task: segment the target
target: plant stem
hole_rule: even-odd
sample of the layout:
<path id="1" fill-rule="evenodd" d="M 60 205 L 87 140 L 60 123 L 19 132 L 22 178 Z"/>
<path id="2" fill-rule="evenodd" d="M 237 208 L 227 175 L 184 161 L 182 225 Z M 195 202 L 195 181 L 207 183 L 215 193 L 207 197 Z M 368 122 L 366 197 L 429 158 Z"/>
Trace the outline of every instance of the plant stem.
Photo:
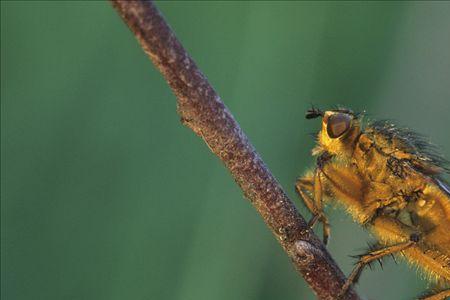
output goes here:
<path id="1" fill-rule="evenodd" d="M 319 299 L 335 299 L 345 281 L 345 277 L 322 243 L 307 225 L 305 221 L 266 166 L 230 112 L 178 40 L 152 1 L 126 1 L 112 0 L 113 6 L 133 32 L 144 50 L 163 75 L 177 97 L 177 108 L 182 122 L 202 138 L 214 154 L 216 154 L 229 170 L 246 197 L 258 211 L 297 269 L 315 293 Z M 345 299 L 360 299 L 354 291 L 350 290 Z"/>

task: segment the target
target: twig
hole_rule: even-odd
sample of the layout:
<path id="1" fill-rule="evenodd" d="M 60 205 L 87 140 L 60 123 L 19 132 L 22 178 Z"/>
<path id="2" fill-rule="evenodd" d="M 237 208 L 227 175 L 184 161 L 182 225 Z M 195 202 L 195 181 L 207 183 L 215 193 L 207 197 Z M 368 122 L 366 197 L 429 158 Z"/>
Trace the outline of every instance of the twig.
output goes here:
<path id="1" fill-rule="evenodd" d="M 268 169 L 220 98 L 178 40 L 153 3 L 148 1 L 126 1 L 112 0 L 113 5 L 125 22 L 135 34 L 142 47 L 165 78 L 178 99 L 177 106 L 182 122 L 202 138 L 214 154 L 218 156 L 229 170 L 237 183 L 262 217 L 292 261 L 294 265 L 317 295 L 319 299 L 335 299 L 345 281 L 345 277 L 321 242 L 308 227 L 305 221 Z M 345 299 L 360 299 L 352 289 Z"/>

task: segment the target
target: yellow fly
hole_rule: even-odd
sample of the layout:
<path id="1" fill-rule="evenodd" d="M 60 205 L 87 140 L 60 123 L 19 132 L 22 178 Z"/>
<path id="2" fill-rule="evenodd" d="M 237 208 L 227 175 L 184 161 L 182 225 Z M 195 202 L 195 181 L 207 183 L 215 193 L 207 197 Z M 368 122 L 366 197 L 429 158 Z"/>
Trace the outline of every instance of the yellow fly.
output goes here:
<path id="1" fill-rule="evenodd" d="M 323 237 L 326 244 L 330 233 L 329 222 L 323 211 L 323 203 L 333 200 L 344 206 L 356 222 L 370 230 L 377 240 L 377 246 L 361 256 L 337 298 L 340 298 L 357 279 L 365 266 L 388 255 L 401 255 L 410 263 L 418 266 L 436 286 L 440 291 L 422 298 L 427 300 L 450 299 L 450 189 L 444 182 L 441 176 L 448 170 L 443 167 L 446 161 L 420 136 L 406 129 L 399 128 L 388 121 L 362 123 L 362 116 L 347 109 L 337 109 L 324 112 L 314 108 L 307 111 L 306 118 L 322 118 L 322 127 L 317 137 L 317 144 L 312 152 L 317 158 L 316 168 L 297 181 L 296 189 L 313 216 L 309 224 L 311 227 L 319 221 L 323 224 Z"/>

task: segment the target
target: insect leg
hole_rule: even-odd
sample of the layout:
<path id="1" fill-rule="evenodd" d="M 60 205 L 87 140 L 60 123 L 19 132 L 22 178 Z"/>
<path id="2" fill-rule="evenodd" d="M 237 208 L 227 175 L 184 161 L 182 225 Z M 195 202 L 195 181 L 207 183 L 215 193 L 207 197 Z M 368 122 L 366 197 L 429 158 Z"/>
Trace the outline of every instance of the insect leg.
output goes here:
<path id="1" fill-rule="evenodd" d="M 314 202 L 316 205 L 318 210 L 318 214 L 310 221 L 311 228 L 318 219 L 323 225 L 323 244 L 327 245 L 330 234 L 330 225 L 328 219 L 325 215 L 323 211 L 323 187 L 321 177 L 321 170 L 317 167 L 314 178 Z"/>
<path id="2" fill-rule="evenodd" d="M 303 201 L 312 214 L 312 217 L 308 223 L 309 227 L 313 227 L 317 221 L 322 222 L 323 226 L 323 238 L 324 244 L 327 244 L 328 238 L 330 234 L 330 226 L 327 217 L 323 214 L 322 191 L 322 184 L 320 176 L 320 171 L 321 170 L 317 169 L 313 176 L 306 176 L 297 180 L 296 185 L 296 190 L 301 197 Z M 308 192 L 314 195 L 313 199 L 308 193 Z"/>
<path id="3" fill-rule="evenodd" d="M 442 300 L 449 299 L 450 297 L 450 289 L 446 289 L 448 290 L 444 290 L 432 295 L 426 296 L 419 299 L 421 300 Z"/>
<path id="4" fill-rule="evenodd" d="M 340 292 L 337 299 L 341 299 L 346 293 L 350 286 L 357 280 L 365 266 L 366 266 L 371 262 L 392 254 L 397 253 L 409 248 L 417 243 L 419 238 L 416 234 L 412 234 L 409 241 L 397 244 L 373 251 L 361 256 L 355 267 L 347 279 Z"/>
<path id="5" fill-rule="evenodd" d="M 314 180 L 312 176 L 305 176 L 301 178 L 299 178 L 296 182 L 295 187 L 297 192 L 310 212 L 314 215 L 318 214 L 317 213 L 317 208 L 313 201 L 307 192 L 311 192 L 312 193 L 314 189 Z"/>

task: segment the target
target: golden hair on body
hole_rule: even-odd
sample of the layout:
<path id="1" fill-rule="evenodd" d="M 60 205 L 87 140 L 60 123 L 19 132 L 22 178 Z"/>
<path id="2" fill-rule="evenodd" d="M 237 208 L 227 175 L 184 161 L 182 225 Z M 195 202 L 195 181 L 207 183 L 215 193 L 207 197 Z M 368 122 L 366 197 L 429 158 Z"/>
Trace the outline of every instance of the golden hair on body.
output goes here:
<path id="1" fill-rule="evenodd" d="M 324 243 L 327 243 L 330 232 L 328 220 L 323 211 L 323 202 L 335 201 L 344 206 L 356 222 L 370 230 L 377 240 L 377 247 L 362 255 L 337 298 L 343 297 L 348 289 L 358 278 L 365 265 L 391 254 L 404 256 L 409 263 L 417 265 L 440 290 L 438 293 L 422 298 L 429 300 L 450 299 L 450 190 L 440 176 L 446 171 L 445 166 L 446 162 L 422 137 L 408 130 L 399 128 L 387 121 L 370 122 L 364 126 L 361 116 L 347 109 L 337 109 L 324 112 L 313 108 L 306 113 L 307 119 L 322 118 L 322 126 L 317 138 L 317 144 L 312 152 L 317 158 L 316 169 L 297 180 L 296 189 L 306 206 L 314 216 L 309 223 L 311 227 L 318 221 L 323 224 Z"/>

